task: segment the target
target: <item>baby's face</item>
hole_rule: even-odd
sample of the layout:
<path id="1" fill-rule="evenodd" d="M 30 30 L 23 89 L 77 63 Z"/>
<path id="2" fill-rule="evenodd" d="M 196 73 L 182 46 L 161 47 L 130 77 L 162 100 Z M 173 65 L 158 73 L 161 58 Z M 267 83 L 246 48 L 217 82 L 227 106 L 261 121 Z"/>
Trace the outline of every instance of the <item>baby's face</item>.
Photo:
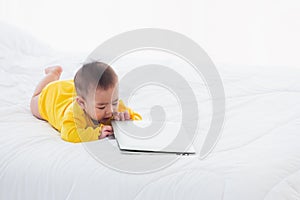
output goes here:
<path id="1" fill-rule="evenodd" d="M 115 84 L 114 86 L 106 90 L 99 88 L 97 89 L 95 93 L 91 92 L 86 100 L 85 105 L 85 110 L 88 115 L 93 119 L 98 121 L 99 122 L 104 123 L 109 120 L 112 116 L 113 112 L 117 112 L 118 105 L 119 99 L 118 88 L 118 84 Z"/>

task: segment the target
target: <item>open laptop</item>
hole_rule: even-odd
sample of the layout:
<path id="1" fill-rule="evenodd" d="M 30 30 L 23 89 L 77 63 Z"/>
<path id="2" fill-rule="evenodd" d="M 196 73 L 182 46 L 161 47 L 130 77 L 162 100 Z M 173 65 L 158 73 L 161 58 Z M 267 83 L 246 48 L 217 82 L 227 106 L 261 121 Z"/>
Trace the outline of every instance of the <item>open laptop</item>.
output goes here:
<path id="1" fill-rule="evenodd" d="M 196 152 L 192 144 L 192 138 L 189 138 L 189 136 L 178 123 L 164 122 L 151 122 L 151 126 L 145 127 L 141 127 L 146 123 L 143 121 L 111 121 L 114 131 L 115 139 L 116 139 L 120 150 L 124 153 L 166 153 L 179 154 L 184 155 L 195 154 Z"/>

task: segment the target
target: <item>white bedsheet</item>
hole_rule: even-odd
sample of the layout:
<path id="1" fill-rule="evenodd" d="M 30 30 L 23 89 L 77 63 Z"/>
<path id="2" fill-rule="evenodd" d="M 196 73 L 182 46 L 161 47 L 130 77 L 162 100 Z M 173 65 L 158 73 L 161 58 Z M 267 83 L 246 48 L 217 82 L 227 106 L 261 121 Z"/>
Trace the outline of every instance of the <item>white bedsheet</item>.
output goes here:
<path id="1" fill-rule="evenodd" d="M 30 98 L 37 83 L 43 75 L 44 67 L 60 63 L 64 68 L 63 78 L 72 78 L 76 70 L 84 60 L 86 55 L 68 56 L 56 52 L 16 29 L 1 24 L 0 29 L 0 145 L 0 199 L 6 200 L 15 199 L 29 200 L 52 199 L 58 200 L 64 199 L 164 199 L 255 200 L 300 199 L 300 132 L 300 67 L 275 67 L 218 65 L 217 67 L 223 80 L 226 96 L 226 118 L 221 138 L 210 155 L 203 160 L 199 159 L 197 155 L 182 157 L 172 165 L 156 172 L 141 174 L 124 173 L 110 168 L 95 160 L 86 150 L 82 144 L 75 144 L 66 142 L 60 139 L 58 133 L 45 122 L 36 119 L 30 114 L 29 104 Z M 110 139 L 106 139 L 102 141 L 96 141 L 100 144 Z"/>

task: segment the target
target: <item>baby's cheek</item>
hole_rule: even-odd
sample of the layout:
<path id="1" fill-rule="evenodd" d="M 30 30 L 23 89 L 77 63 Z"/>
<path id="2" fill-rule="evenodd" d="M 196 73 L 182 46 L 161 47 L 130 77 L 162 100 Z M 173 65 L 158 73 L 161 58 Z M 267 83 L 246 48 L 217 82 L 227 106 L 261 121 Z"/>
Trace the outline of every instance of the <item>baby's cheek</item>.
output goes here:
<path id="1" fill-rule="evenodd" d="M 95 116 L 98 120 L 103 118 L 104 115 L 102 114 L 104 113 L 98 110 L 96 111 L 95 112 Z"/>
<path id="2" fill-rule="evenodd" d="M 105 112 L 101 111 L 100 110 L 97 114 L 97 115 L 99 118 L 103 118 L 105 114 Z"/>

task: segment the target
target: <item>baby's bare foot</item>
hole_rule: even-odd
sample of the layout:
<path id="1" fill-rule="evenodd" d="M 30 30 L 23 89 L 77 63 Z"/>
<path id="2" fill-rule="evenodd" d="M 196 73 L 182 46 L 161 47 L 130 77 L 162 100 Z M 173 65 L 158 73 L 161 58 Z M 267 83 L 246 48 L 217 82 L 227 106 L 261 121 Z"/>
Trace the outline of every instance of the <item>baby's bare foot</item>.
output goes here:
<path id="1" fill-rule="evenodd" d="M 47 67 L 45 70 L 45 74 L 52 74 L 58 77 L 56 78 L 59 79 L 61 74 L 63 70 L 61 66 L 50 66 L 52 67 Z"/>

